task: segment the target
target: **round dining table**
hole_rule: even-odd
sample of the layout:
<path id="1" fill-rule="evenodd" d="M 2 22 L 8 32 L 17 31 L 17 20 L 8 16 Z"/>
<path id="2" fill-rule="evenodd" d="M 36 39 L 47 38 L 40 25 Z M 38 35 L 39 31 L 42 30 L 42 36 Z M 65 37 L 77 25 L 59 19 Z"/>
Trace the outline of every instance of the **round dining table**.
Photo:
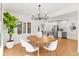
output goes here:
<path id="1" fill-rule="evenodd" d="M 38 37 L 34 35 L 31 35 L 26 38 L 31 42 L 31 43 L 39 48 L 38 51 L 38 57 L 39 55 L 40 51 L 39 53 L 40 47 L 44 47 L 43 46 L 48 44 L 56 40 L 56 39 L 49 36 L 46 36 Z"/>

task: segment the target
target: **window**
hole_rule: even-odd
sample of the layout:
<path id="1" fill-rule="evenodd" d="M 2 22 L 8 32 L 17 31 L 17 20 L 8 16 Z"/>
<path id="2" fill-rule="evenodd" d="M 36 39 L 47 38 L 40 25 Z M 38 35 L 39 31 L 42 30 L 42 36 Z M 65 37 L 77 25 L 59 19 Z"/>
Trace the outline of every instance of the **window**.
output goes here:
<path id="1" fill-rule="evenodd" d="M 17 32 L 18 34 L 22 34 L 22 21 L 18 21 L 17 24 L 18 24 L 17 28 Z"/>
<path id="2" fill-rule="evenodd" d="M 28 22 L 27 25 L 27 32 L 30 33 L 31 33 L 31 22 Z"/>
<path id="3" fill-rule="evenodd" d="M 26 22 L 23 22 L 23 33 L 26 33 Z"/>

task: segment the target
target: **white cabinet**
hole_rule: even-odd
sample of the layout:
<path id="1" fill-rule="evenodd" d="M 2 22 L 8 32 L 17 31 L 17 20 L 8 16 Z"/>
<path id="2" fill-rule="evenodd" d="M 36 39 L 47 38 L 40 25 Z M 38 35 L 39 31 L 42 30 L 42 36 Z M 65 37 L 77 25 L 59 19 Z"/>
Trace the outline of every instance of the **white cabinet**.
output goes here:
<path id="1" fill-rule="evenodd" d="M 58 31 L 58 38 L 61 38 L 62 36 L 62 32 L 60 31 Z"/>
<path id="2" fill-rule="evenodd" d="M 72 39 L 77 40 L 77 34 L 75 33 L 67 33 L 67 37 L 68 39 Z"/>

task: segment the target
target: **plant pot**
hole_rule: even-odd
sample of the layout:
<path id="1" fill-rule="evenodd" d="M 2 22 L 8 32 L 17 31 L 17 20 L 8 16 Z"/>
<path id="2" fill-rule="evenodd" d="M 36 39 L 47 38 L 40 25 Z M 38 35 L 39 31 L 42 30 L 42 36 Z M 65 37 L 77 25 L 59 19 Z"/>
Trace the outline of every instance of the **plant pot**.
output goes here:
<path id="1" fill-rule="evenodd" d="M 12 39 L 11 41 L 7 41 L 6 45 L 8 49 L 9 48 L 13 48 L 14 46 L 14 41 Z"/>

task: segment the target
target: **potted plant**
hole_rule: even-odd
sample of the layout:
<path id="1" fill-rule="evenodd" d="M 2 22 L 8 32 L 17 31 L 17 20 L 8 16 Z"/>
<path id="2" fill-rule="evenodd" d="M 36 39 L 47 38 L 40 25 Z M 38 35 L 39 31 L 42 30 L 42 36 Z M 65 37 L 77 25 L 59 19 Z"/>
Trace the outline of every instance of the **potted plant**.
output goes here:
<path id="1" fill-rule="evenodd" d="M 16 26 L 16 20 L 17 20 L 15 16 L 13 16 L 8 12 L 3 13 L 4 16 L 3 17 L 3 22 L 8 31 L 9 37 L 9 39 L 6 44 L 7 48 L 12 48 L 14 45 L 14 40 L 12 40 L 12 37 L 14 33 L 14 29 Z"/>

